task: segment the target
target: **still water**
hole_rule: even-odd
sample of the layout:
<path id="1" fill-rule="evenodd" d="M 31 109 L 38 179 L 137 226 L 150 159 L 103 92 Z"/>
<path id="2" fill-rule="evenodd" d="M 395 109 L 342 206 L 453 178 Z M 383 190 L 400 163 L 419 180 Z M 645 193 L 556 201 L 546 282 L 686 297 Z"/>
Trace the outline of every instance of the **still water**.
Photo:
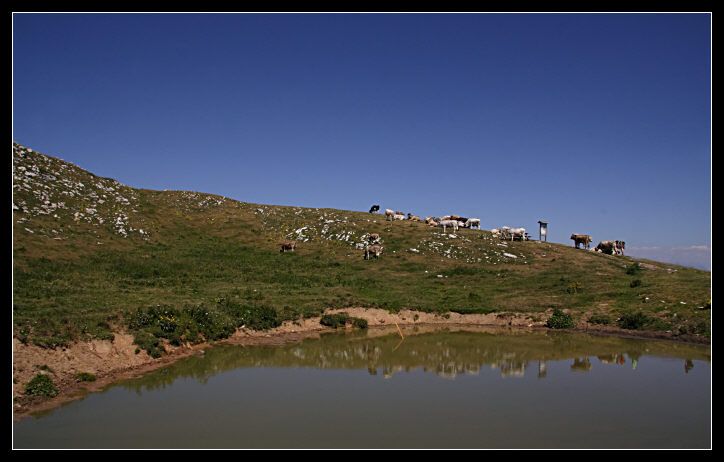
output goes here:
<path id="1" fill-rule="evenodd" d="M 354 334 L 330 334 L 295 344 L 273 347 L 219 346 L 138 379 L 122 382 L 42 415 L 27 418 L 14 423 L 14 448 L 397 448 L 710 448 L 710 348 L 662 341 L 624 339 L 565 333 L 443 329 L 425 333 L 408 331 L 403 341 L 397 333 L 373 330 Z"/>

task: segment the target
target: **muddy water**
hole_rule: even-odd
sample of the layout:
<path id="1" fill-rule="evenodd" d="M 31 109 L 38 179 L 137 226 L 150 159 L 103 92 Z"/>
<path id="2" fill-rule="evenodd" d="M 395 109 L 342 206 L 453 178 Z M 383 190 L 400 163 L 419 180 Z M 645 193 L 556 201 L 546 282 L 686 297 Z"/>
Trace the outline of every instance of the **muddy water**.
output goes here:
<path id="1" fill-rule="evenodd" d="M 280 347 L 221 346 L 134 380 L 124 382 L 47 413 L 14 423 L 14 448 L 210 448 L 337 448 L 710 448 L 710 348 L 662 341 L 637 340 L 551 332 L 439 331 L 416 334 L 409 330 L 402 341 L 397 333 L 372 331 L 368 333 L 324 335 L 320 338 Z"/>

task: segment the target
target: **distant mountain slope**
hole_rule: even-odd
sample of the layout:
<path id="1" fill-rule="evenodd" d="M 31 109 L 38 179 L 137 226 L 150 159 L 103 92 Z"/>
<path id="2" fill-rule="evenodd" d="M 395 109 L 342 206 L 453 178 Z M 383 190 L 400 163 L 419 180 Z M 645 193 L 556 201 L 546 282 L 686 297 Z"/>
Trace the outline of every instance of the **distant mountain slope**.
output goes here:
<path id="1" fill-rule="evenodd" d="M 593 314 L 612 323 L 624 314 L 641 312 L 647 315 L 643 328 L 669 330 L 675 333 L 709 335 L 709 311 L 704 308 L 710 297 L 710 272 L 642 260 L 642 270 L 627 270 L 635 259 L 597 254 L 557 244 L 534 242 L 501 242 L 486 231 L 461 229 L 457 234 L 409 221 L 385 222 L 384 216 L 362 212 L 250 204 L 207 193 L 135 189 L 92 174 L 68 162 L 13 144 L 14 313 L 15 335 L 23 340 L 53 347 L 86 338 L 108 338 L 113 331 L 129 329 L 129 320 L 137 308 L 160 305 L 174 307 L 202 305 L 212 307 L 229 299 L 241 306 L 268 307 L 284 320 L 319 314 L 327 307 L 367 306 L 396 310 L 404 308 L 438 312 L 529 312 L 532 319 L 545 319 L 552 308 L 568 309 L 578 322 L 586 322 Z M 385 250 L 379 260 L 364 261 L 361 249 L 368 233 L 380 233 Z M 278 243 L 285 238 L 299 241 L 296 253 L 280 253 Z"/>

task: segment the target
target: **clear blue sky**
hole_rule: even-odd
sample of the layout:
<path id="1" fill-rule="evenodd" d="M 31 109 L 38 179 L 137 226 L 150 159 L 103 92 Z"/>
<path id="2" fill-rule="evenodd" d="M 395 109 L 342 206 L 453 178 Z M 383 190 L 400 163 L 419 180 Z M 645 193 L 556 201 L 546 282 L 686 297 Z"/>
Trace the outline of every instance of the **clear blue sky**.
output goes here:
<path id="1" fill-rule="evenodd" d="M 571 232 L 591 234 L 594 240 L 625 239 L 630 254 L 676 261 L 668 254 L 675 248 L 702 254 L 692 265 L 709 269 L 710 227 L 710 17 L 706 14 L 232 14 L 220 15 L 144 14 L 15 14 L 14 19 L 14 140 L 137 188 L 198 190 L 258 203 L 365 210 L 373 204 L 422 215 L 459 214 L 481 218 L 483 227 L 524 226 L 536 236 L 538 219 L 550 221 L 549 240 L 568 243 Z"/>

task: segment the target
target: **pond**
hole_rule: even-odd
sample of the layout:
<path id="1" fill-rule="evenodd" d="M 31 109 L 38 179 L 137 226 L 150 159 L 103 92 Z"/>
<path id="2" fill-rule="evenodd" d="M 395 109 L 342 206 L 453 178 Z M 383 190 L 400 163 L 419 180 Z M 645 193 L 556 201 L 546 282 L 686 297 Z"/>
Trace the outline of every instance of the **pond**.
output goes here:
<path id="1" fill-rule="evenodd" d="M 395 331 L 373 329 L 352 334 L 328 334 L 298 343 L 272 347 L 223 345 L 208 349 L 203 356 L 190 357 L 136 379 L 121 382 L 49 412 L 14 422 L 14 448 L 707 448 L 711 447 L 711 376 L 709 347 L 663 341 L 627 339 L 550 331 L 501 331 L 481 328 L 408 330 L 404 339 Z"/>

